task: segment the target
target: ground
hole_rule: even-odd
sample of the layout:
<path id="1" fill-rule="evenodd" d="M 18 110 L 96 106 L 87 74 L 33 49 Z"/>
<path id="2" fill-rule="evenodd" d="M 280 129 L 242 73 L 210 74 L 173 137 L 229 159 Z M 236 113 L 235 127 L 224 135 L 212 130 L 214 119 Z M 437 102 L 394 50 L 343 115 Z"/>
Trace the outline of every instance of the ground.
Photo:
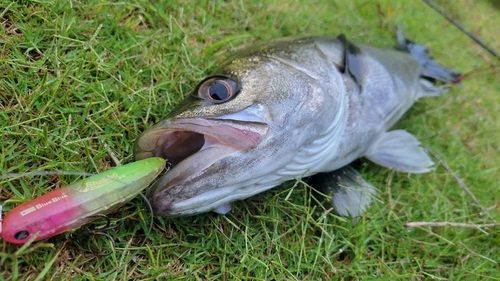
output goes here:
<path id="1" fill-rule="evenodd" d="M 356 163 L 365 178 L 378 188 L 377 201 L 356 223 L 335 216 L 316 202 L 305 182 L 301 180 L 288 183 L 253 198 L 234 204 L 233 211 L 225 216 L 206 214 L 185 218 L 167 219 L 155 217 L 152 230 L 148 233 L 147 225 L 151 215 L 140 198 L 135 199 L 110 216 L 113 222 L 124 221 L 111 235 L 117 243 L 114 252 L 104 258 L 94 253 L 110 249 L 109 241 L 98 236 L 77 240 L 66 234 L 20 247 L 2 241 L 0 256 L 0 280 L 82 279 L 87 280 L 152 280 L 163 277 L 169 280 L 428 280 L 500 280 L 499 227 L 477 228 L 427 226 L 412 228 L 405 227 L 406 222 L 451 222 L 473 224 L 488 224 L 500 219 L 500 183 L 498 178 L 500 158 L 499 129 L 500 86 L 499 61 L 422 1 L 236 1 L 70 1 L 5 1 L 0 1 L 0 172 L 5 173 L 43 171 L 75 171 L 97 173 L 110 169 L 114 164 L 110 156 L 114 154 L 123 163 L 133 161 L 133 143 L 138 134 L 162 118 L 229 52 L 254 42 L 287 36 L 324 35 L 333 37 L 343 32 L 349 40 L 393 48 L 395 27 L 401 23 L 408 37 L 429 47 L 437 61 L 465 74 L 462 83 L 441 97 L 421 99 L 396 126 L 414 133 L 423 144 L 437 154 L 435 171 L 420 175 L 407 175 L 388 170 L 362 159 Z M 500 51 L 498 32 L 500 2 L 462 0 L 451 2 L 441 0 L 436 3 L 495 50 Z M 23 176 L 0 180 L 0 201 L 7 212 L 18 204 L 77 180 L 77 176 L 58 175 L 33 177 Z M 463 181 L 477 198 L 480 205 L 461 187 L 457 177 Z"/>

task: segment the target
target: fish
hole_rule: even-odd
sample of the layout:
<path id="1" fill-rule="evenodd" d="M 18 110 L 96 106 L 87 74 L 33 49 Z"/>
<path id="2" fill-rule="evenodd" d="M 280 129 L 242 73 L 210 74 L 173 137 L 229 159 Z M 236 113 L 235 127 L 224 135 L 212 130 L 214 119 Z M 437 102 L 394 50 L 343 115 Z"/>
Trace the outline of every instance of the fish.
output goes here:
<path id="1" fill-rule="evenodd" d="M 349 41 L 345 36 L 284 38 L 256 44 L 241 50 L 229 56 L 163 119 L 139 135 L 135 143 L 134 152 L 136 160 L 152 157 L 162 157 L 172 162 L 171 170 L 152 186 L 149 197 L 155 213 L 161 216 L 172 217 L 193 215 L 211 211 L 221 214 L 229 213 L 234 202 L 268 190 L 290 180 L 306 177 L 327 195 L 335 213 L 348 217 L 358 216 L 368 208 L 376 190 L 350 165 L 354 160 L 364 157 L 381 166 L 407 173 L 424 173 L 432 170 L 433 162 L 415 136 L 405 130 L 389 130 L 419 98 L 439 95 L 459 80 L 460 73 L 439 65 L 428 55 L 429 51 L 426 47 L 407 39 L 397 31 L 397 49 L 385 49 Z"/>

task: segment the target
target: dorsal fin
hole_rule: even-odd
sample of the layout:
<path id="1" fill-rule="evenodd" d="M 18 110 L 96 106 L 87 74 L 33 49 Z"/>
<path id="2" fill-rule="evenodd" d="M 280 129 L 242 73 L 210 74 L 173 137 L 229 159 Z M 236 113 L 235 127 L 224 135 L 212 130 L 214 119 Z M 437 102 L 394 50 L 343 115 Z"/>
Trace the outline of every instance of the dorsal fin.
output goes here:
<path id="1" fill-rule="evenodd" d="M 347 40 L 343 33 L 336 37 L 344 46 L 344 67 L 343 72 L 351 76 L 351 77 L 359 88 L 361 93 L 362 87 L 362 82 L 363 78 L 362 71 L 362 62 L 360 57 L 361 51 L 359 48 Z"/>
<path id="2" fill-rule="evenodd" d="M 429 56 L 429 49 L 423 45 L 414 42 L 404 37 L 401 26 L 399 27 L 397 33 L 398 49 L 409 53 L 413 59 L 419 63 L 422 68 L 422 72 L 421 76 L 426 79 L 432 81 L 430 82 L 438 81 L 455 84 L 459 81 L 460 73 L 440 65 L 434 61 L 433 57 Z"/>

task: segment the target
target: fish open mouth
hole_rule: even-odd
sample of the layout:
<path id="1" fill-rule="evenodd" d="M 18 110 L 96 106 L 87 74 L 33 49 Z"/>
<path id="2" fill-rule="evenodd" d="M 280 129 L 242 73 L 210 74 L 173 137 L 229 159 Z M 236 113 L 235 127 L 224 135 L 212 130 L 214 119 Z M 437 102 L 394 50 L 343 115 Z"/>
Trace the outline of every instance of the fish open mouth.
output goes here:
<path id="1" fill-rule="evenodd" d="M 155 194 L 158 190 L 162 190 L 176 185 L 180 182 L 186 181 L 189 177 L 200 173 L 219 160 L 230 154 L 255 148 L 264 138 L 267 133 L 268 125 L 260 122 L 219 119 L 187 118 L 183 119 L 164 120 L 142 134 L 138 139 L 135 146 L 135 160 L 151 157 L 161 157 L 171 162 L 171 170 L 162 177 L 151 190 L 151 194 Z"/>

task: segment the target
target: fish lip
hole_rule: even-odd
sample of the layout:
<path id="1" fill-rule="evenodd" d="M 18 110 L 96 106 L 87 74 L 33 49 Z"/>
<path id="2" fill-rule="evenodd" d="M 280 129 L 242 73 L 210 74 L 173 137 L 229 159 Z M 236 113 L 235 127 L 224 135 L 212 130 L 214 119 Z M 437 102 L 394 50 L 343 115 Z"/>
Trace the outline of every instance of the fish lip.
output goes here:
<path id="1" fill-rule="evenodd" d="M 158 179 L 149 192 L 149 196 L 156 214 L 168 215 L 173 205 L 198 195 L 196 192 L 189 195 L 182 193 L 183 183 L 190 178 L 200 174 L 218 161 L 231 154 L 238 152 L 250 150 L 258 146 L 266 136 L 269 128 L 268 124 L 256 119 L 249 121 L 229 119 L 225 115 L 220 118 L 190 118 L 168 119 L 159 123 L 139 137 L 136 143 L 135 152 L 136 160 L 150 157 L 159 156 L 173 163 L 169 172 Z M 163 147 L 166 145 L 172 147 L 181 147 L 183 138 L 178 144 L 175 139 L 176 134 L 185 135 L 188 142 L 199 142 L 203 137 L 203 144 L 198 144 L 186 151 L 186 157 L 182 156 L 178 159 L 169 159 L 169 147 Z"/>
<path id="2" fill-rule="evenodd" d="M 234 120 L 222 118 L 197 118 L 191 118 L 169 119 L 159 123 L 149 130 L 145 132 L 137 139 L 134 150 L 136 160 L 157 156 L 170 160 L 162 154 L 159 148 L 167 143 L 169 139 L 169 134 L 181 132 L 196 134 L 204 136 L 204 143 L 200 150 L 213 145 L 225 146 L 232 147 L 238 150 L 247 150 L 256 147 L 264 138 L 267 133 L 269 126 L 263 122 Z"/>
<path id="3" fill-rule="evenodd" d="M 209 190 L 204 192 L 198 196 L 194 196 L 180 200 L 174 196 L 170 196 L 166 190 L 162 190 L 160 191 L 150 198 L 150 200 L 154 213 L 161 216 L 176 217 L 194 215 L 205 212 L 211 211 L 215 209 L 225 202 L 231 202 L 240 198 L 238 192 L 235 193 L 233 188 L 229 186 L 223 186 L 216 189 Z M 196 209 L 192 207 L 196 205 Z"/>

